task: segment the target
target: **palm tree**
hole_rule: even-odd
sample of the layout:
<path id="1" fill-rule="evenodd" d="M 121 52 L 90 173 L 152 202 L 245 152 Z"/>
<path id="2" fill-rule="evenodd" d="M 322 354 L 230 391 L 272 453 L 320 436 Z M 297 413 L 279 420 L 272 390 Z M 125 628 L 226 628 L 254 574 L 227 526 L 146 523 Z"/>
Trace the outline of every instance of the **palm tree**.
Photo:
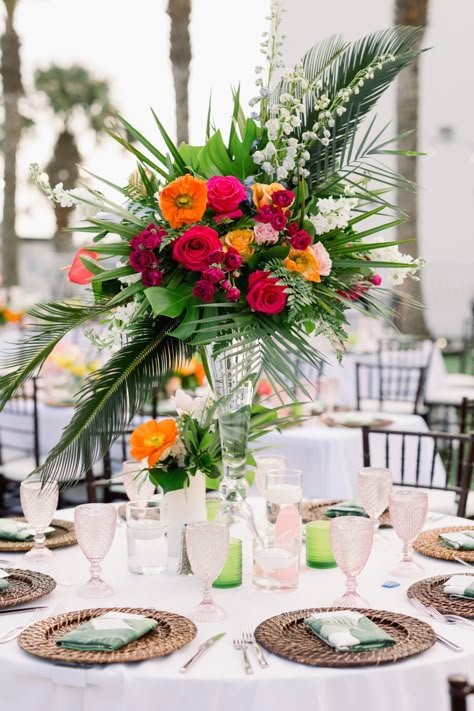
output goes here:
<path id="1" fill-rule="evenodd" d="M 19 111 L 19 101 L 23 93 L 20 64 L 20 41 L 14 27 L 14 13 L 19 0 L 3 0 L 6 13 L 6 23 L 4 33 L 0 39 L 1 59 L 0 70 L 3 86 L 4 119 L 3 134 L 4 175 L 4 196 L 2 226 L 2 256 L 4 284 L 8 287 L 18 284 L 18 238 L 16 232 L 16 158 L 21 135 L 22 121 Z"/>
<path id="2" fill-rule="evenodd" d="M 62 182 L 65 189 L 71 189 L 76 186 L 79 176 L 78 164 L 81 159 L 73 127 L 86 126 L 99 136 L 105 125 L 106 120 L 114 111 L 109 98 L 109 86 L 107 80 L 93 78 L 86 68 L 76 65 L 65 67 L 52 65 L 44 70 L 37 70 L 35 76 L 35 88 L 46 95 L 50 108 L 59 120 L 59 131 L 52 157 L 46 169 L 51 185 Z M 68 226 L 70 213 L 72 209 L 55 204 L 56 230 L 53 240 L 57 252 L 67 251 L 71 244 L 71 234 L 65 231 Z"/>
<path id="3" fill-rule="evenodd" d="M 417 143 L 419 88 L 419 58 L 417 58 L 400 73 L 397 92 L 397 134 L 413 131 L 399 141 L 399 148 L 405 151 L 417 151 Z M 395 0 L 395 25 L 416 26 L 425 29 L 427 22 L 429 0 Z M 398 239 L 403 240 L 417 238 L 418 234 L 417 207 L 417 197 L 414 191 L 399 189 L 397 197 L 397 203 L 402 211 L 407 215 L 407 220 L 398 226 Z M 424 336 L 429 335 L 423 310 L 413 308 L 403 301 L 398 308 L 397 324 L 402 332 Z M 417 158 L 400 154 L 397 158 L 397 172 L 416 185 L 417 179 Z M 403 286 L 403 292 L 423 304 L 421 281 L 406 279 Z M 418 257 L 418 245 L 416 240 L 404 245 L 404 251 L 414 257 Z M 420 47 L 424 35 L 422 31 L 418 36 L 416 48 Z"/>
<path id="4" fill-rule="evenodd" d="M 176 112 L 176 132 L 178 145 L 183 142 L 188 143 L 189 139 L 188 126 L 189 117 L 188 86 L 190 73 L 191 49 L 189 26 L 191 10 L 191 0 L 169 0 L 167 11 L 171 19 L 170 42 L 170 56 L 175 90 Z"/>

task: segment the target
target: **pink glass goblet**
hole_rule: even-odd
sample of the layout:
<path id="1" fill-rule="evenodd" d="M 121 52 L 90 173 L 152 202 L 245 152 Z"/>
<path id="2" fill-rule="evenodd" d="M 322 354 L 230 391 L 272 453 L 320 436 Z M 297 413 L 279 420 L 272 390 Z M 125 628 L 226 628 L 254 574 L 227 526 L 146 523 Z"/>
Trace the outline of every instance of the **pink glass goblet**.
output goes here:
<path id="1" fill-rule="evenodd" d="M 90 562 L 90 580 L 78 589 L 79 597 L 96 598 L 107 597 L 113 593 L 113 588 L 102 580 L 100 563 L 108 552 L 114 538 L 116 527 L 116 511 L 114 506 L 110 504 L 93 503 L 80 505 L 75 508 L 75 530 L 78 542 L 82 552 Z"/>
<path id="2" fill-rule="evenodd" d="M 386 468 L 364 467 L 358 473 L 358 497 L 369 516 L 373 524 L 375 536 L 377 533 L 377 539 L 382 539 L 379 532 L 380 516 L 388 506 L 390 494 L 392 486 L 392 475 L 390 470 Z"/>
<path id="3" fill-rule="evenodd" d="M 331 546 L 334 558 L 338 566 L 346 576 L 346 591 L 342 597 L 336 600 L 333 604 L 338 607 L 355 608 L 368 607 L 369 603 L 356 593 L 356 577 L 366 565 L 371 550 L 373 539 L 373 525 L 370 519 L 354 516 L 337 517 L 331 521 Z"/>
<path id="4" fill-rule="evenodd" d="M 412 558 L 412 544 L 422 530 L 426 519 L 428 507 L 428 496 L 426 492 L 410 489 L 405 490 L 395 490 L 391 492 L 389 507 L 391 523 L 396 533 L 403 543 L 403 558 L 392 572 L 393 575 L 407 577 L 418 577 L 425 568 Z"/>
<path id="5" fill-rule="evenodd" d="M 212 601 L 212 584 L 217 578 L 223 569 L 227 556 L 229 544 L 229 529 L 225 524 L 216 522 L 193 522 L 186 525 L 186 540 L 187 552 L 193 573 L 201 582 L 203 599 L 190 615 L 193 620 L 201 622 L 213 622 L 225 618 L 225 612 Z"/>
<path id="6" fill-rule="evenodd" d="M 25 557 L 34 562 L 41 562 L 50 560 L 53 556 L 52 551 L 46 547 L 46 542 L 45 531 L 51 522 L 57 508 L 59 491 L 57 482 L 51 482 L 43 483 L 38 479 L 28 479 L 21 482 L 20 489 L 20 497 L 23 512 L 28 523 L 34 530 L 34 547 L 25 554 Z"/>

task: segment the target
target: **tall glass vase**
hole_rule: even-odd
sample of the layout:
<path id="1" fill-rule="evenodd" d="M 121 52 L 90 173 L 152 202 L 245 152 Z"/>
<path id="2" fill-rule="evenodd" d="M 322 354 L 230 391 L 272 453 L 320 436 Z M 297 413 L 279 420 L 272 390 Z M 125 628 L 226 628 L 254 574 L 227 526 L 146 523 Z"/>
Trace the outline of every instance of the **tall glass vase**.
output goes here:
<path id="1" fill-rule="evenodd" d="M 224 474 L 220 486 L 223 503 L 218 512 L 218 517 L 222 520 L 229 522 L 238 518 L 245 520 L 254 537 L 259 537 L 255 524 L 252 511 L 246 499 L 249 487 L 245 477 L 251 410 L 255 387 L 261 370 L 260 350 L 257 342 L 254 347 L 236 339 L 224 350 L 217 351 L 212 345 L 206 347 L 206 357 L 211 377 L 214 396 L 218 402 L 217 412 L 219 423 Z"/>

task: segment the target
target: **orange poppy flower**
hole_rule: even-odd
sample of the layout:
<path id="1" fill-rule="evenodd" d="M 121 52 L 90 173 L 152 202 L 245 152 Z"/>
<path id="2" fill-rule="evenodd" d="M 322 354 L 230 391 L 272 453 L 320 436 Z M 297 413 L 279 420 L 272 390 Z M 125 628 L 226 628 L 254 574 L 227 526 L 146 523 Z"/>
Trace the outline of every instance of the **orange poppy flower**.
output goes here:
<path id="1" fill-rule="evenodd" d="M 255 205 L 257 209 L 260 209 L 262 206 L 271 204 L 271 196 L 273 192 L 285 189 L 284 186 L 278 183 L 266 184 L 254 183 L 251 187 L 253 199 Z"/>
<path id="2" fill-rule="evenodd" d="M 159 198 L 159 203 L 163 216 L 169 223 L 172 228 L 180 228 L 182 225 L 195 223 L 201 220 L 206 209 L 207 203 L 207 189 L 205 181 L 186 174 L 173 181 L 160 191 Z"/>
<path id="3" fill-rule="evenodd" d="M 15 312 L 7 308 L 5 308 L 3 314 L 7 322 L 14 323 L 20 322 L 22 319 L 24 315 L 24 311 L 21 311 Z"/>
<path id="4" fill-rule="evenodd" d="M 311 247 L 306 248 L 308 249 L 300 250 L 290 249 L 288 257 L 283 261 L 289 271 L 295 271 L 302 274 L 308 281 L 317 282 L 321 281 L 319 270 L 319 263 Z"/>
<path id="5" fill-rule="evenodd" d="M 254 239 L 254 232 L 250 229 L 243 229 L 241 230 L 235 230 L 228 232 L 225 236 L 224 240 L 226 244 L 236 249 L 244 260 L 248 259 L 254 252 L 254 250 L 250 245 Z"/>
<path id="6" fill-rule="evenodd" d="M 136 428 L 132 434 L 129 441 L 131 446 L 130 451 L 132 457 L 138 461 L 148 457 L 148 466 L 152 467 L 160 458 L 176 441 L 178 434 L 178 429 L 174 419 L 166 419 L 158 422 L 154 420 L 147 421 Z"/>

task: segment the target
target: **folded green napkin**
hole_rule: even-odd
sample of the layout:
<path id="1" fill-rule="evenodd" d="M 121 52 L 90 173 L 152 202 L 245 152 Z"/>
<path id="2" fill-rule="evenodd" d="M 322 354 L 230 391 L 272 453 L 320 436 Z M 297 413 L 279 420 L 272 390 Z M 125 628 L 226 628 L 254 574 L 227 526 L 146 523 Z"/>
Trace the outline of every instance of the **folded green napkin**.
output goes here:
<path id="1" fill-rule="evenodd" d="M 474 550 L 474 530 L 465 530 L 467 531 L 462 531 L 447 533 L 440 533 L 439 535 L 442 545 L 453 549 L 462 550 Z"/>
<path id="2" fill-rule="evenodd" d="M 325 516 L 333 518 L 333 517 L 353 515 L 351 516 L 363 516 L 367 517 L 367 514 L 365 510 L 359 502 L 355 500 L 347 500 L 331 506 L 325 511 Z"/>
<path id="3" fill-rule="evenodd" d="M 57 645 L 64 648 L 80 651 L 115 651 L 146 634 L 157 626 L 157 621 L 140 615 L 116 612 L 110 612 L 95 618 L 71 631 L 55 642 Z"/>
<path id="4" fill-rule="evenodd" d="M 9 588 L 9 582 L 7 578 L 7 574 L 3 573 L 3 571 L 0 571 L 1 576 L 0 579 L 0 592 L 1 592 Z"/>
<path id="5" fill-rule="evenodd" d="M 362 614 L 349 610 L 323 613 L 317 613 L 306 619 L 305 623 L 319 638 L 338 651 L 369 651 L 395 645 L 395 640 L 383 630 Z"/>
<path id="6" fill-rule="evenodd" d="M 453 575 L 443 584 L 443 592 L 447 595 L 466 598 L 470 599 L 474 599 L 474 576 L 464 575 Z"/>
<path id="7" fill-rule="evenodd" d="M 27 541 L 33 539 L 34 535 L 29 524 L 24 521 L 19 521 L 12 519 L 4 518 L 0 520 L 0 539 L 5 539 L 15 541 Z"/>

